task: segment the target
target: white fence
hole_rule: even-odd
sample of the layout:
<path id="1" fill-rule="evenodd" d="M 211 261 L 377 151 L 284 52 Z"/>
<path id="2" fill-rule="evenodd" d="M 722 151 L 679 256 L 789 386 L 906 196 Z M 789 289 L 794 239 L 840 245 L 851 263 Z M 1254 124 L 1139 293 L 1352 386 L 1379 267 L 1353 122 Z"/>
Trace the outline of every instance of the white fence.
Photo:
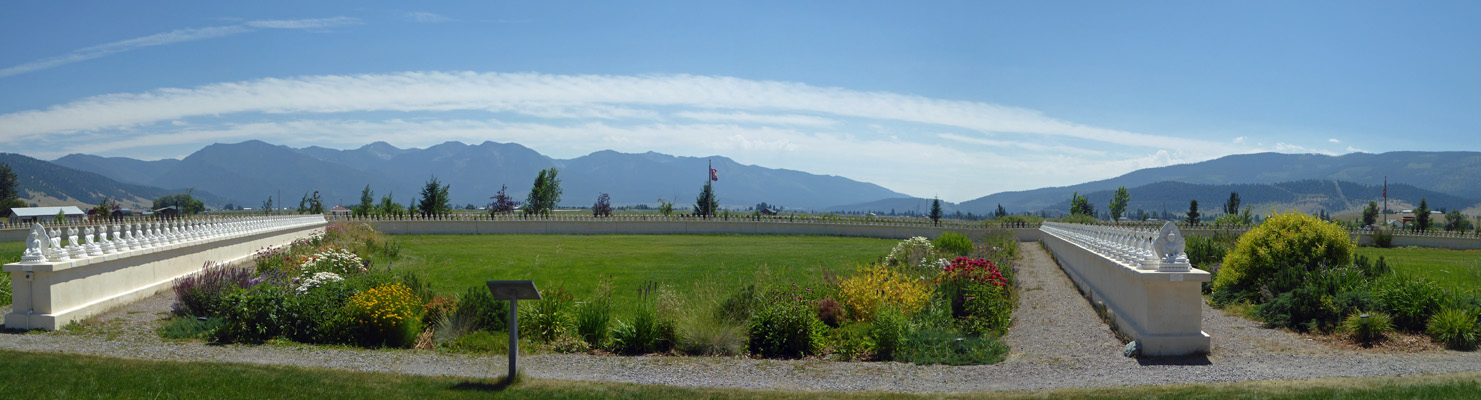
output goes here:
<path id="1" fill-rule="evenodd" d="M 1119 331 L 1139 343 L 1144 356 L 1181 356 L 1208 353 L 1211 349 L 1211 337 L 1201 331 L 1202 311 L 1201 282 L 1210 282 L 1211 276 L 1207 272 L 1191 268 L 1185 258 L 1177 258 L 1183 250 L 1175 228 L 1172 235 L 1141 229 L 1075 224 L 1046 223 L 1041 227 L 1043 242 L 1054 255 L 1065 272 L 1094 305 L 1101 308 Z M 1162 249 L 1156 248 L 1159 241 L 1164 245 Z"/>
<path id="2" fill-rule="evenodd" d="M 13 310 L 5 318 L 5 327 L 13 329 L 56 329 L 67 324 L 152 295 L 169 288 L 173 280 L 199 271 L 207 262 L 228 263 L 248 257 L 264 247 L 286 245 L 294 240 L 308 236 L 326 224 L 321 215 L 297 216 L 203 218 L 132 224 L 46 230 L 33 226 L 22 261 L 4 265 L 3 270 L 11 275 Z"/>

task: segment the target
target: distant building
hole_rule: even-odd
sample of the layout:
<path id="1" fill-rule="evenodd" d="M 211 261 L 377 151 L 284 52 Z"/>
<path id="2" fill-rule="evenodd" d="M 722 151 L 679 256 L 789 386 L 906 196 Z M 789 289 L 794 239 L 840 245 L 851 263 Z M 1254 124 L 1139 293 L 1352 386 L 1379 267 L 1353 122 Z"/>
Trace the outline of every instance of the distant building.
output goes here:
<path id="1" fill-rule="evenodd" d="M 342 216 L 346 217 L 351 214 L 352 210 L 342 205 L 338 205 L 328 211 L 332 218 L 333 217 L 337 218 Z"/>
<path id="2" fill-rule="evenodd" d="M 69 223 L 82 223 L 85 219 L 87 214 L 76 206 L 67 206 L 63 207 L 26 207 L 12 208 L 8 216 L 6 216 L 11 224 L 29 224 L 39 222 L 53 222 L 59 213 L 63 214 Z"/>

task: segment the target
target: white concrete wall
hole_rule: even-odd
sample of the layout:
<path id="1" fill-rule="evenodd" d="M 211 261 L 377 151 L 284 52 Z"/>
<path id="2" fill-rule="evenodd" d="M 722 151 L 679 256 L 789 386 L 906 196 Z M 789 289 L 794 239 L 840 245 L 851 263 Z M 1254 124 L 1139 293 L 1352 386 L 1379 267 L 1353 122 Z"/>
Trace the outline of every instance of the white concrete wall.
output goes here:
<path id="1" fill-rule="evenodd" d="M 295 224 L 214 238 L 57 262 L 5 264 L 4 271 L 12 275 L 12 313 L 5 315 L 5 327 L 12 329 L 37 329 L 54 330 L 62 326 L 153 295 L 170 289 L 174 280 L 200 271 L 208 262 L 229 263 L 244 259 L 269 246 L 283 246 L 322 230 L 325 224 L 322 218 L 310 218 Z"/>
<path id="2" fill-rule="evenodd" d="M 1043 242 L 1054 255 L 1064 271 L 1093 304 L 1103 306 L 1110 318 L 1119 330 L 1141 344 L 1143 356 L 1181 356 L 1208 353 L 1211 349 L 1211 337 L 1201 331 L 1202 311 L 1201 283 L 1211 281 L 1211 275 L 1197 268 L 1186 272 L 1163 272 L 1134 269 L 1102 256 L 1087 248 L 1046 231 L 1042 236 Z"/>
<path id="3" fill-rule="evenodd" d="M 363 220 L 383 233 L 420 235 L 431 234 L 760 234 L 783 235 L 823 235 L 904 239 L 914 236 L 937 237 L 941 232 L 982 233 L 997 231 L 1001 229 L 855 224 L 808 222 L 685 220 L 657 221 L 543 220 L 395 220 L 387 221 Z M 1010 229 L 1020 241 L 1038 241 L 1040 235 L 1038 227 Z"/>

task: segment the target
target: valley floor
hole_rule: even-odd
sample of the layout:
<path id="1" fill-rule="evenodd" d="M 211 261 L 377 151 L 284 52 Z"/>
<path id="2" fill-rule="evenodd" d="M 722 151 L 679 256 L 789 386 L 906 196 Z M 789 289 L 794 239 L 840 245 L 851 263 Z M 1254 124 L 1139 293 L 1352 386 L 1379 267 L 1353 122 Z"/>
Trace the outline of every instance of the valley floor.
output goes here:
<path id="1" fill-rule="evenodd" d="M 1259 328 L 1257 323 L 1205 306 L 1203 328 L 1213 339 L 1213 353 L 1207 356 L 1171 359 L 1137 359 L 1121 357 L 1121 344 L 1040 246 L 1025 242 L 1019 277 L 1023 290 L 1013 327 L 1004 339 L 1013 349 L 1005 363 L 977 366 L 923 366 L 890 362 L 838 362 L 823 360 L 779 360 L 736 358 L 655 356 L 629 357 L 576 354 L 537 354 L 520 357 L 523 369 L 530 377 L 554 380 L 580 380 L 708 387 L 783 390 L 868 391 L 927 393 L 1071 388 L 1338 377 L 1405 376 L 1481 371 L 1481 352 L 1459 352 L 1426 347 L 1396 351 L 1356 349 L 1289 332 Z M 419 350 L 369 350 L 356 348 L 286 344 L 217 346 L 194 341 L 166 341 L 153 332 L 167 314 L 173 295 L 165 293 L 95 318 L 83 330 L 0 334 L 0 349 L 143 359 L 268 364 L 419 375 L 491 378 L 502 375 L 506 367 L 504 356 L 450 354 Z"/>

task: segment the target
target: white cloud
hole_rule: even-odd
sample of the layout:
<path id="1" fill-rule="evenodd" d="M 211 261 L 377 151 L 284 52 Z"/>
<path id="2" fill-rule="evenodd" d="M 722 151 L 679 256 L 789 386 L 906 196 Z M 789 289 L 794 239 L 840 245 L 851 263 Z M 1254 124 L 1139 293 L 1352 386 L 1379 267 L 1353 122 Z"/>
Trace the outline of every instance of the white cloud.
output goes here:
<path id="1" fill-rule="evenodd" d="M 181 29 L 78 49 L 63 55 L 29 62 L 6 68 L 0 69 L 0 78 L 32 72 L 144 48 L 228 36 L 250 32 L 257 28 L 298 29 L 320 29 L 361 23 L 358 19 L 347 16 L 321 19 L 251 21 L 238 25 Z"/>
<path id="2" fill-rule="evenodd" d="M 419 12 L 411 12 L 406 14 L 405 17 L 409 20 L 420 23 L 437 23 L 452 22 L 456 20 L 446 16 L 435 13 L 418 11 Z"/>
<path id="3" fill-rule="evenodd" d="M 791 114 L 771 115 L 742 112 L 734 112 L 724 113 L 708 111 L 682 111 L 672 114 L 676 117 L 711 122 L 717 121 L 777 125 L 810 126 L 830 126 L 835 124 L 839 121 L 813 116 Z"/>
<path id="4" fill-rule="evenodd" d="M 1360 149 L 1356 148 L 1353 146 L 1347 146 L 1346 151 L 1350 153 L 1362 153 L 1367 151 Z"/>
<path id="5" fill-rule="evenodd" d="M 556 158 L 570 158 L 606 149 L 635 153 L 654 151 L 683 156 L 723 155 L 747 163 L 849 177 L 917 196 L 941 195 L 946 200 L 963 201 L 999 191 L 1073 184 L 1112 177 L 1140 168 L 1199 161 L 1254 149 L 1237 140 L 1234 144 L 1136 133 L 1081 125 L 1044 116 L 1037 111 L 984 103 L 810 86 L 805 84 L 690 75 L 609 76 L 446 72 L 411 72 L 394 74 L 313 76 L 283 79 L 275 78 L 89 97 L 43 109 L 0 114 L 0 145 L 36 156 L 59 156 L 69 152 L 137 156 L 143 152 L 165 157 L 212 143 L 258 139 L 282 145 L 354 148 L 379 139 L 401 147 L 421 147 L 452 140 L 475 143 L 487 140 L 519 143 Z"/>
<path id="6" fill-rule="evenodd" d="M 1246 137 L 1242 136 L 1238 137 L 1237 137 L 1232 140 L 1232 143 L 1238 144 L 1242 144 L 1246 141 Z"/>
<path id="7" fill-rule="evenodd" d="M 1336 144 L 1342 142 L 1339 140 L 1334 138 L 1330 138 L 1329 140 L 1328 138 L 1328 142 Z"/>
<path id="8" fill-rule="evenodd" d="M 1275 146 L 1275 151 L 1285 153 L 1319 154 L 1326 155 L 1337 155 L 1333 152 L 1324 150 L 1310 148 L 1298 145 L 1290 144 L 1282 142 L 1277 142 Z"/>
<path id="9" fill-rule="evenodd" d="M 338 16 L 340 17 L 309 19 L 287 20 L 266 20 L 248 21 L 244 25 L 249 27 L 258 28 L 283 29 L 291 29 L 314 30 L 362 24 L 360 19 L 352 17 Z"/>

